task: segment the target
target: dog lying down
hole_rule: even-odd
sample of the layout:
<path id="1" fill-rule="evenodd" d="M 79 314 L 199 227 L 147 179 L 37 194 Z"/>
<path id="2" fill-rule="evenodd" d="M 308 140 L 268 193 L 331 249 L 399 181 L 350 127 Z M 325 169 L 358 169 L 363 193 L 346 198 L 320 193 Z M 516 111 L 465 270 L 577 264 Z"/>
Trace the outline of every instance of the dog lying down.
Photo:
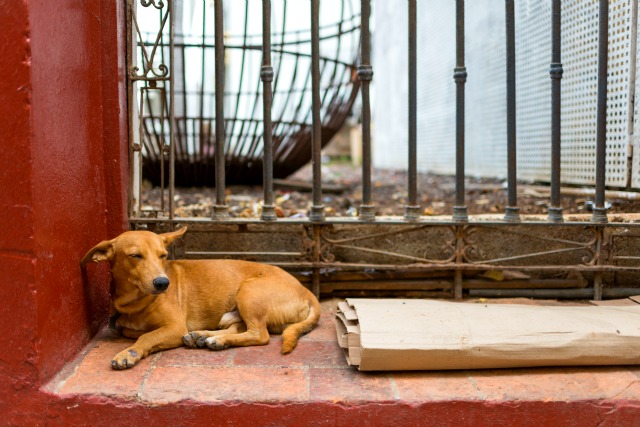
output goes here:
<path id="1" fill-rule="evenodd" d="M 124 336 L 138 340 L 134 344 L 116 355 L 111 363 L 114 369 L 128 369 L 151 353 L 184 345 L 191 347 L 207 347 L 213 350 L 220 350 L 233 346 L 265 345 L 270 341 L 269 332 L 282 334 L 282 354 L 289 353 L 295 348 L 299 337 L 314 328 L 320 318 L 320 306 L 315 296 L 291 275 L 278 267 L 246 261 L 232 260 L 167 260 L 167 247 L 187 231 L 185 227 L 172 233 L 158 234 L 147 231 L 127 231 L 114 239 L 101 242 L 89 251 L 81 261 L 83 268 L 88 261 L 110 263 L 114 291 L 111 297 L 113 314 L 118 315 L 117 324 Z"/>

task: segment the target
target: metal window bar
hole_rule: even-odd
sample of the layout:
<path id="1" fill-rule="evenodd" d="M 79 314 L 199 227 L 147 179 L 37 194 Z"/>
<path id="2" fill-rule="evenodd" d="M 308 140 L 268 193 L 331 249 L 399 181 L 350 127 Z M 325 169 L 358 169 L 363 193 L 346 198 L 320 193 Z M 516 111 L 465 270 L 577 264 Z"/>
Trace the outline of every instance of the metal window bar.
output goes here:
<path id="1" fill-rule="evenodd" d="M 175 134 L 173 123 L 175 123 L 175 87 L 174 83 L 175 45 L 175 18 L 174 7 L 175 3 L 173 0 L 168 3 L 168 10 L 170 15 L 169 32 L 170 65 L 169 72 L 170 78 L 169 83 L 170 87 L 169 98 L 169 130 L 170 134 L 169 151 L 170 155 L 169 176 L 169 217 L 172 221 L 175 216 L 175 155 L 176 151 Z M 174 229 L 172 224 L 171 229 Z M 174 253 L 172 248 L 172 254 Z"/>
<path id="2" fill-rule="evenodd" d="M 599 19 L 598 66 L 598 93 L 597 116 L 596 151 L 595 204 L 593 210 L 593 214 L 592 221 L 599 223 L 607 223 L 607 217 L 605 203 L 606 155 L 606 140 L 607 134 L 606 130 L 607 112 L 607 89 L 608 33 L 609 0 L 599 0 Z"/>
<path id="3" fill-rule="evenodd" d="M 606 140 L 607 134 L 606 130 L 607 114 L 607 91 L 608 51 L 609 47 L 608 36 L 609 0 L 599 0 L 599 18 L 598 65 L 598 93 L 597 116 L 596 151 L 595 204 L 593 208 L 592 222 L 603 224 L 608 222 L 605 204 L 606 154 Z M 601 271 L 594 274 L 594 299 L 601 300 L 603 289 L 603 279 Z M 602 236 L 603 230 L 599 227 L 597 231 L 599 238 L 597 244 L 598 253 L 602 248 Z M 596 262 L 601 264 L 601 258 L 597 257 Z"/>
<path id="4" fill-rule="evenodd" d="M 320 110 L 321 106 L 320 102 L 320 55 L 319 26 L 320 4 L 319 0 L 311 0 L 311 39 L 312 55 L 311 68 L 312 90 L 312 132 L 311 136 L 312 154 L 313 184 L 313 204 L 310 211 L 309 218 L 313 221 L 320 221 L 324 219 L 324 208 L 322 204 L 321 163 L 321 119 Z"/>
<path id="5" fill-rule="evenodd" d="M 215 109 L 216 113 L 215 120 L 216 133 L 215 148 L 215 166 L 216 204 L 213 208 L 213 215 L 214 219 L 223 219 L 228 217 L 228 209 L 225 198 L 225 125 L 224 106 L 224 93 L 225 81 L 224 83 L 225 65 L 224 28 L 223 11 L 223 0 L 214 0 L 215 32 Z"/>
<path id="6" fill-rule="evenodd" d="M 337 265 L 326 253 L 328 246 L 422 262 L 410 267 L 423 271 L 447 268 L 455 272 L 450 289 L 456 299 L 462 297 L 466 281 L 462 272 L 480 268 L 490 268 L 495 264 L 551 254 L 586 251 L 590 254 L 579 265 L 565 266 L 568 270 L 594 272 L 593 296 L 598 300 L 602 297 L 603 273 L 611 271 L 637 271 L 633 267 L 610 265 L 603 258 L 607 217 L 604 202 L 606 139 L 606 96 L 608 29 L 608 1 L 600 0 L 598 91 L 596 206 L 591 222 L 593 239 L 576 243 L 570 248 L 554 248 L 529 253 L 474 259 L 470 254 L 473 230 L 518 222 L 515 125 L 515 25 L 513 0 L 505 0 L 507 59 L 507 99 L 508 203 L 503 221 L 487 221 L 481 226 L 468 220 L 464 183 L 465 113 L 465 84 L 467 76 L 464 45 L 464 0 L 456 0 L 456 66 L 454 70 L 456 89 L 456 173 L 455 202 L 451 221 L 440 222 L 438 226 L 450 229 L 454 238 L 447 244 L 451 251 L 443 260 L 367 247 L 359 245 L 381 234 L 364 235 L 350 240 L 359 244 L 345 245 L 328 237 L 326 225 L 350 223 L 323 216 L 320 160 L 322 114 L 342 98 L 347 90 L 344 83 L 334 84 L 339 62 L 336 56 L 330 78 L 333 96 L 325 92 L 321 99 L 320 84 L 324 70 L 320 71 L 320 64 L 331 59 L 320 57 L 319 0 L 311 0 L 311 62 L 305 79 L 312 82 L 312 129 L 307 136 L 312 139 L 313 179 L 313 204 L 309 221 L 299 220 L 290 224 L 310 224 L 311 250 L 276 252 L 190 251 L 189 254 L 222 256 L 243 254 L 283 257 L 282 265 L 294 265 L 286 257 L 310 257 L 310 262 L 301 261 L 299 265 L 311 268 L 313 290 L 318 295 L 320 288 L 320 268 Z M 186 117 L 186 85 L 183 77 L 185 117 L 176 121 L 174 110 L 174 54 L 177 47 L 184 69 L 186 44 L 174 44 L 174 1 L 168 1 L 166 14 L 161 16 L 161 30 L 154 44 L 138 43 L 143 66 L 141 72 L 136 66 L 129 69 L 130 89 L 138 82 L 143 82 L 139 102 L 139 142 L 132 138 L 130 152 L 133 186 L 140 186 L 141 177 L 133 174 L 137 161 L 141 161 L 143 152 L 160 158 L 161 183 L 165 182 L 164 155 L 169 151 L 169 223 L 172 227 L 179 221 L 175 217 L 175 170 L 176 150 L 187 154 L 196 137 L 200 137 L 200 151 L 194 153 L 204 158 L 203 145 L 211 140 L 211 119 L 203 118 L 204 83 L 200 89 L 200 118 Z M 227 139 L 233 137 L 236 124 L 253 127 L 252 135 L 242 133 L 253 152 L 262 143 L 264 206 L 261 221 L 268 222 L 277 219 L 273 210 L 273 157 L 278 151 L 283 136 L 275 136 L 274 129 L 286 122 L 283 109 L 275 124 L 271 120 L 274 89 L 271 85 L 274 75 L 271 60 L 271 0 L 262 0 L 262 64 L 260 79 L 262 84 L 263 134 L 259 135 L 259 119 L 224 118 L 224 30 L 222 16 L 223 0 L 215 0 L 215 122 L 216 202 L 213 220 L 229 221 L 225 197 L 225 153 L 232 148 Z M 408 195 L 404 218 L 387 221 L 388 225 L 419 224 L 415 232 L 433 224 L 419 214 L 416 169 L 416 95 L 417 89 L 416 0 L 408 0 L 409 100 Z M 370 0 L 361 0 L 361 49 L 357 75 L 361 85 L 364 164 L 362 168 L 363 196 L 359 221 L 366 225 L 376 221 L 371 191 L 371 156 L 369 86 L 372 76 L 369 38 Z M 560 200 L 560 84 L 562 73 L 560 43 L 561 1 L 553 0 L 551 76 L 552 156 L 551 199 L 548 221 L 533 224 L 542 227 L 563 222 Z M 153 64 L 158 47 L 163 58 L 163 29 L 168 17 L 170 66 Z M 154 111 L 148 94 L 154 90 L 165 91 L 169 87 L 169 102 L 164 102 L 158 114 Z M 133 27 L 140 36 L 131 0 L 129 0 L 128 38 L 133 42 Z M 305 129 L 305 121 L 298 116 L 304 109 L 301 100 L 290 123 L 298 125 L 298 131 Z M 548 270 L 551 266 L 521 266 L 505 265 L 503 269 Z M 191 138 L 186 132 L 175 142 L 175 131 L 189 126 L 193 128 Z M 136 207 L 130 206 L 132 222 L 139 220 L 140 198 Z M 398 265 L 365 263 L 361 267 L 398 268 Z M 141 0 L 141 6 L 163 9 L 158 2 Z M 283 25 L 281 47 L 275 50 L 281 62 L 285 44 Z M 129 63 L 134 64 L 134 48 L 128 45 Z M 613 260 L 636 259 L 625 255 L 614 255 Z M 165 146 L 165 126 L 168 122 L 169 146 Z M 242 48 L 248 47 L 246 25 Z M 296 65 L 305 54 L 295 53 Z M 551 238 L 557 244 L 567 244 L 566 240 Z M 566 223 L 576 230 L 584 224 Z M 403 232 L 385 231 L 384 235 L 392 236 Z M 256 90 L 254 112 L 260 95 Z M 145 101 L 150 115 L 145 119 Z M 136 128 L 130 117 L 130 130 Z M 297 150 L 297 145 L 282 150 Z M 359 264 L 342 263 L 342 267 Z M 205 39 L 203 30 L 202 45 L 204 50 Z M 130 106 L 134 91 L 130 90 Z M 236 155 L 244 153 L 242 146 Z M 342 72 L 351 71 L 346 65 Z M 292 125 L 289 132 L 297 132 Z"/>
<path id="7" fill-rule="evenodd" d="M 558 223 L 563 221 L 560 190 L 561 180 L 561 82 L 563 71 L 561 60 L 561 0 L 552 0 L 552 54 L 550 67 L 551 89 L 551 179 L 550 207 L 548 209 L 548 217 L 549 221 Z"/>
<path id="8" fill-rule="evenodd" d="M 508 190 L 508 202 L 505 212 L 505 221 L 510 222 L 517 222 L 520 220 L 519 215 L 519 209 L 517 206 L 517 168 L 516 145 L 516 68 L 515 35 L 515 21 L 514 0 L 505 0 L 505 8 L 506 48 L 506 55 L 507 117 L 507 138 Z"/>
<path id="9" fill-rule="evenodd" d="M 407 221 L 417 221 L 420 217 L 420 207 L 417 201 L 417 96 L 417 9 L 416 0 L 409 0 L 408 5 L 408 68 L 409 72 L 408 85 L 408 152 L 408 198 L 404 216 Z"/>
<path id="10" fill-rule="evenodd" d="M 261 218 L 266 221 L 277 220 L 274 203 L 273 182 L 273 155 L 271 110 L 272 98 L 272 90 L 271 83 L 273 80 L 273 69 L 271 65 L 271 45 L 270 41 L 271 33 L 271 4 L 270 0 L 263 0 L 263 60 L 261 72 L 261 79 L 263 83 L 263 124 L 264 128 L 263 137 L 264 144 L 263 153 L 263 175 L 264 201 Z"/>
<path id="11" fill-rule="evenodd" d="M 465 199 L 465 89 L 465 85 L 467 77 L 467 73 L 465 65 L 465 39 L 464 16 L 464 0 L 456 0 L 456 66 L 454 70 L 454 78 L 456 85 L 456 179 L 455 202 L 453 209 L 453 221 L 466 222 L 468 219 L 467 209 Z"/>
<path id="12" fill-rule="evenodd" d="M 361 47 L 360 64 L 358 67 L 358 77 L 361 83 L 362 111 L 362 181 L 363 193 L 359 216 L 360 220 L 367 221 L 375 219 L 375 207 L 372 203 L 371 180 L 371 113 L 369 88 L 373 75 L 373 71 L 370 61 L 370 36 L 369 25 L 371 10 L 370 0 L 361 0 Z"/>
<path id="13" fill-rule="evenodd" d="M 465 39 L 464 0 L 456 0 L 456 66 L 454 70 L 454 78 L 456 85 L 456 168 L 455 202 L 452 217 L 453 221 L 463 223 L 468 221 L 468 216 L 465 198 L 465 86 L 467 75 L 465 64 Z M 455 226 L 455 264 L 462 264 L 465 244 L 464 239 L 464 228 L 460 226 Z M 463 293 L 463 272 L 459 269 L 455 269 L 452 293 L 453 298 L 457 300 L 462 299 Z"/>

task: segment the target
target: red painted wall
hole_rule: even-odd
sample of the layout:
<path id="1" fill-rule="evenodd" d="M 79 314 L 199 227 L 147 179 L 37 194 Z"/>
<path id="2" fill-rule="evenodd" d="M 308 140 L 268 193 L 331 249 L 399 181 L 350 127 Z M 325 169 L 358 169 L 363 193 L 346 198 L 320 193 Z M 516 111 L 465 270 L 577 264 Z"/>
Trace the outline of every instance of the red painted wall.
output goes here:
<path id="1" fill-rule="evenodd" d="M 3 2 L 0 11 L 0 137 L 3 147 L 0 162 L 0 310 L 3 330 L 0 339 L 0 414 L 20 412 L 12 398 L 22 403 L 34 398 L 34 392 L 76 354 L 106 318 L 108 294 L 105 269 L 88 283 L 79 266 L 80 258 L 99 240 L 116 235 L 126 228 L 126 213 L 127 127 L 124 64 L 124 2 L 108 0 L 85 2 L 78 0 L 58 0 L 54 2 L 44 1 Z"/>
<path id="2" fill-rule="evenodd" d="M 92 286 L 89 294 L 85 291 L 78 262 L 87 250 L 104 237 L 116 235 L 124 226 L 124 206 L 121 175 L 109 176 L 115 169 L 106 169 L 106 164 L 118 164 L 121 170 L 127 159 L 117 148 L 123 145 L 126 120 L 126 107 L 104 102 L 103 97 L 118 99 L 118 83 L 124 88 L 123 74 L 118 72 L 118 60 L 117 28 L 113 19 L 108 23 L 102 23 L 103 5 L 121 3 L 112 1 L 108 2 L 57 1 L 53 2 L 32 2 L 30 6 L 31 39 L 32 131 L 32 173 L 35 265 L 36 277 L 38 354 L 40 359 L 38 366 L 41 378 L 47 379 L 60 368 L 60 364 L 74 355 L 106 317 L 108 295 L 104 285 L 99 290 Z"/>

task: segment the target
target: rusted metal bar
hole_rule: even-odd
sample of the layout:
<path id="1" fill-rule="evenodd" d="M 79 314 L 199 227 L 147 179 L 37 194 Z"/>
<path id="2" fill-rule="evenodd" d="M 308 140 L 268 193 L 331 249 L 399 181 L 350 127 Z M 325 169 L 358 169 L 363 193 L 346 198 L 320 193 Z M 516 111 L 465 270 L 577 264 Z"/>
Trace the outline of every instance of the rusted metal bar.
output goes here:
<path id="1" fill-rule="evenodd" d="M 331 282 L 380 282 L 403 282 L 409 280 L 418 280 L 422 281 L 427 280 L 445 280 L 450 285 L 450 278 L 453 273 L 448 271 L 435 272 L 405 271 L 400 270 L 394 271 L 368 271 L 367 272 L 346 270 L 346 271 L 325 272 L 320 274 L 324 283 Z M 297 277 L 303 283 L 309 282 L 312 278 L 307 274 L 293 272 L 293 275 Z"/>
<path id="2" fill-rule="evenodd" d="M 311 49 L 312 53 L 310 74 L 312 82 L 312 132 L 311 136 L 312 154 L 313 188 L 313 202 L 309 214 L 310 221 L 320 221 L 324 220 L 324 208 L 322 201 L 321 164 L 322 132 L 322 124 L 320 111 L 321 107 L 320 88 L 320 49 L 319 0 L 311 0 Z M 321 255 L 320 226 L 313 226 L 311 231 L 314 244 L 312 250 L 311 256 L 314 262 L 319 262 Z M 319 268 L 312 268 L 312 285 L 311 290 L 318 298 L 320 295 L 320 272 Z M 300 105 L 298 105 L 298 112 L 300 109 Z"/>
<path id="3" fill-rule="evenodd" d="M 455 226 L 455 233 L 456 237 L 455 242 L 455 261 L 456 265 L 461 265 L 464 260 L 464 252 L 465 244 L 464 237 L 465 233 L 464 226 Z M 461 269 L 456 269 L 454 273 L 453 292 L 453 298 L 459 301 L 462 297 L 463 291 L 463 273 Z"/>
<path id="4" fill-rule="evenodd" d="M 455 203 L 453 209 L 453 220 L 463 222 L 468 221 L 468 215 L 465 200 L 465 84 L 467 77 L 467 73 L 465 65 L 464 12 L 464 0 L 456 0 L 456 66 L 454 70 L 454 78 L 456 85 L 456 180 Z"/>
<path id="5" fill-rule="evenodd" d="M 271 0 L 263 0 L 263 32 L 262 36 L 263 42 L 263 57 L 261 73 L 261 79 L 263 83 L 263 139 L 264 143 L 263 152 L 263 179 L 264 201 L 261 218 L 266 221 L 276 220 L 277 218 L 275 211 L 273 185 L 273 155 L 272 132 L 272 101 L 273 97 L 271 84 L 274 74 L 271 64 Z"/>
<path id="6" fill-rule="evenodd" d="M 595 252 L 594 261 L 595 259 L 595 265 L 602 265 L 603 255 L 603 251 L 604 229 L 601 227 L 597 227 L 596 231 Z M 603 295 L 603 276 L 601 271 L 597 271 L 594 275 L 593 292 L 593 299 L 597 301 L 602 299 Z"/>
<path id="7" fill-rule="evenodd" d="M 215 120 L 216 124 L 215 141 L 215 173 L 216 195 L 216 203 L 213 207 L 213 219 L 222 219 L 228 217 L 228 210 L 225 199 L 225 156 L 224 152 L 225 138 L 224 95 L 225 81 L 224 83 L 225 64 L 224 59 L 225 55 L 224 38 L 223 0 L 214 0 L 215 40 Z"/>
<path id="8" fill-rule="evenodd" d="M 507 206 L 505 210 L 505 220 L 509 222 L 518 222 L 520 219 L 517 204 L 517 168 L 516 145 L 516 62 L 515 39 L 515 23 L 514 0 L 505 0 L 506 44 L 506 62 L 507 74 L 506 78 L 507 94 L 507 135 L 508 191 L 508 199 Z"/>
<path id="9" fill-rule="evenodd" d="M 311 69 L 312 85 L 312 159 L 313 181 L 313 204 L 310 210 L 309 217 L 312 221 L 320 221 L 324 219 L 324 208 L 322 204 L 321 161 L 321 127 L 322 125 L 320 111 L 321 107 L 320 94 L 320 64 L 319 57 L 320 53 L 319 48 L 319 0 L 311 0 L 311 17 L 312 61 Z"/>
<path id="10" fill-rule="evenodd" d="M 463 293 L 463 278 L 462 271 L 458 270 L 457 269 L 454 273 L 453 292 L 453 298 L 457 300 L 458 300 L 462 299 Z"/>
<path id="11" fill-rule="evenodd" d="M 592 294 L 592 298 L 597 301 L 602 300 L 603 296 L 603 277 L 601 272 L 596 272 L 594 275 L 594 280 Z"/>
<path id="12" fill-rule="evenodd" d="M 468 221 L 467 207 L 465 201 L 465 104 L 465 84 L 467 77 L 465 65 L 464 12 L 464 0 L 456 0 L 456 66 L 454 70 L 454 78 L 456 85 L 456 179 L 455 200 L 452 219 L 457 222 L 464 222 Z M 464 231 L 462 226 L 456 226 L 455 261 L 457 266 L 463 263 Z M 458 300 L 462 298 L 463 291 L 462 270 L 456 269 L 454 273 L 453 292 L 453 298 Z"/>
<path id="13" fill-rule="evenodd" d="M 606 143 L 607 135 L 606 131 L 607 109 L 607 83 L 608 39 L 608 26 L 609 4 L 609 0 L 599 0 L 599 33 L 598 56 L 598 88 L 597 111 L 596 154 L 595 188 L 596 190 L 592 221 L 599 223 L 607 223 L 607 218 L 605 203 L 606 159 Z"/>
<path id="14" fill-rule="evenodd" d="M 406 265 L 390 264 L 361 263 L 339 262 L 323 262 L 285 261 L 283 262 L 268 262 L 271 264 L 286 268 L 298 269 L 313 268 L 326 269 L 324 268 L 365 269 L 369 270 L 375 269 L 395 271 L 399 269 L 417 271 L 454 271 L 458 270 L 465 271 L 492 270 L 530 271 L 551 272 L 597 272 L 608 273 L 621 272 L 638 273 L 638 267 L 634 266 L 600 265 L 579 265 L 575 264 L 567 265 L 523 265 L 513 266 L 482 264 L 472 264 L 474 265 L 453 263 L 445 264 L 410 264 Z M 594 292 L 591 288 L 591 296 Z"/>
<path id="15" fill-rule="evenodd" d="M 561 81 L 563 73 L 563 69 L 561 61 L 561 0 L 552 0 L 552 55 L 550 67 L 551 89 L 551 95 L 552 99 L 551 104 L 551 183 L 550 206 L 548 210 L 548 219 L 553 222 L 563 222 L 563 210 L 561 206 L 561 93 Z"/>
<path id="16" fill-rule="evenodd" d="M 358 68 L 357 74 L 361 84 L 362 110 L 362 190 L 362 203 L 360 207 L 359 219 L 364 221 L 375 220 L 375 208 L 372 203 L 371 181 L 371 113 L 369 87 L 373 76 L 373 71 L 370 61 L 370 34 L 369 25 L 371 9 L 370 0 L 361 0 L 361 47 L 360 64 Z"/>
<path id="17" fill-rule="evenodd" d="M 169 146 L 169 218 L 174 220 L 175 214 L 175 161 L 176 155 L 175 132 L 175 108 L 174 104 L 175 96 L 175 87 L 174 83 L 175 79 L 174 73 L 175 67 L 175 14 L 174 12 L 175 0 L 170 0 L 168 5 L 170 17 L 169 24 L 169 46 L 170 50 L 169 81 L 169 131 L 170 135 Z M 165 148 L 163 143 L 162 149 L 164 153 Z M 165 98 L 163 93 L 163 108 Z M 164 140 L 164 127 L 163 129 L 163 142 Z M 170 229 L 174 228 L 171 224 Z"/>
<path id="18" fill-rule="evenodd" d="M 312 251 L 312 257 L 315 262 L 319 262 L 321 258 L 321 240 L 320 236 L 321 232 L 321 227 L 316 225 L 312 226 L 313 239 L 314 245 Z M 320 269 L 315 267 L 312 271 L 312 291 L 316 297 L 320 297 Z"/>
<path id="19" fill-rule="evenodd" d="M 515 298 L 519 297 L 532 298 L 555 299 L 590 299 L 593 295 L 593 289 L 587 288 L 581 289 L 477 289 L 469 291 L 469 297 L 502 297 Z M 639 294 L 637 288 L 607 288 L 603 290 L 603 298 L 623 298 Z"/>
<path id="20" fill-rule="evenodd" d="M 356 280 L 352 281 L 323 281 L 321 287 L 324 293 L 336 291 L 355 290 L 369 290 L 373 291 L 380 290 L 444 290 L 451 291 L 452 285 L 450 280 L 389 280 L 385 281 L 375 280 Z"/>
<path id="21" fill-rule="evenodd" d="M 284 257 L 301 257 L 307 254 L 300 252 L 263 252 L 241 251 L 218 251 L 214 252 L 212 251 L 185 251 L 185 255 L 190 256 L 197 256 L 220 257 L 233 257 L 246 256 L 250 257 L 261 256 Z"/>
<path id="22" fill-rule="evenodd" d="M 408 5 L 408 20 L 409 24 L 408 39 L 408 66 L 409 70 L 408 105 L 408 167 L 408 198 L 404 216 L 407 221 L 414 221 L 420 218 L 420 207 L 417 202 L 417 11 L 416 0 L 409 0 Z"/>
<path id="23" fill-rule="evenodd" d="M 439 279 L 415 279 L 413 280 L 361 280 L 339 281 L 322 281 L 322 287 L 324 291 L 345 290 L 451 290 L 452 285 L 450 280 Z M 502 290 L 541 289 L 584 289 L 584 280 L 574 279 L 543 279 L 496 281 L 473 279 L 463 279 L 464 288 L 469 290 L 473 289 Z"/>

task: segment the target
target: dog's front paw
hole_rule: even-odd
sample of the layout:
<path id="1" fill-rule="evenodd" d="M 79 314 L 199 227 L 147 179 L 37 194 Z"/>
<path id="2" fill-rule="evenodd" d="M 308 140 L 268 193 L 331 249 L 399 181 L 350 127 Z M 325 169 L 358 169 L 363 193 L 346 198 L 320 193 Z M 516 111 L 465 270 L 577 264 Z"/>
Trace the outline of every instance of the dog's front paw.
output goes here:
<path id="1" fill-rule="evenodd" d="M 229 347 L 229 344 L 225 343 L 222 337 L 208 337 L 210 338 L 206 338 L 204 342 L 206 346 L 212 350 L 216 350 L 216 351 L 225 349 Z"/>
<path id="2" fill-rule="evenodd" d="M 207 336 L 199 334 L 199 333 L 194 331 L 187 334 L 183 336 L 183 342 L 185 346 L 193 348 L 197 347 L 202 348 L 205 346 L 205 341 L 207 338 Z"/>
<path id="3" fill-rule="evenodd" d="M 129 348 L 117 354 L 111 362 L 112 368 L 118 370 L 127 369 L 133 367 L 142 357 L 133 349 Z"/>
<path id="4" fill-rule="evenodd" d="M 196 334 L 192 332 L 183 336 L 183 341 L 184 345 L 191 348 L 196 348 L 197 334 Z"/>

